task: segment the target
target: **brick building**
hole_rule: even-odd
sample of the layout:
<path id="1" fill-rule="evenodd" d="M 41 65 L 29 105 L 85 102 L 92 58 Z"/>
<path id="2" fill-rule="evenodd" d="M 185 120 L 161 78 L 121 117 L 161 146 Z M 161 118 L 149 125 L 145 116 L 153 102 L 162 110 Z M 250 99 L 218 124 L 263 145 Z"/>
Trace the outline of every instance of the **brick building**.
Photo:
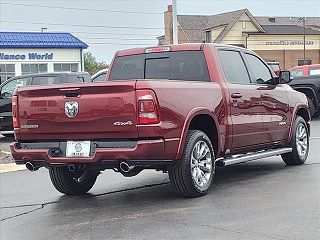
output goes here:
<path id="1" fill-rule="evenodd" d="M 197 15 L 178 15 L 178 39 L 179 43 L 208 42 L 230 44 L 244 47 L 256 52 L 267 61 L 279 61 L 282 68 L 288 68 L 294 66 L 303 64 L 304 52 L 303 34 L 304 34 L 303 22 L 297 18 L 285 17 L 254 17 L 247 8 L 246 9 L 209 16 Z M 306 19 L 306 26 L 305 30 L 306 38 L 306 64 L 320 63 L 320 17 L 311 17 Z M 164 14 L 165 35 L 158 37 L 159 44 L 168 44 L 172 43 L 172 8 L 168 5 L 168 10 Z"/>

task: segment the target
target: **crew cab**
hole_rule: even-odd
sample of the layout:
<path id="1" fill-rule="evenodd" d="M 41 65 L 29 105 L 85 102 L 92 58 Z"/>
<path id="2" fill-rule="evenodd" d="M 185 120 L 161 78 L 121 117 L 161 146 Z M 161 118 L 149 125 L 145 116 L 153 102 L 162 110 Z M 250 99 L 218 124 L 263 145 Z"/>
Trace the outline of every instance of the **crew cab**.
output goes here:
<path id="1" fill-rule="evenodd" d="M 13 134 L 12 118 L 11 108 L 12 110 L 12 104 L 11 106 L 13 91 L 18 87 L 33 85 L 50 85 L 54 84 L 75 83 L 90 82 L 90 75 L 85 72 L 55 72 L 53 73 L 37 73 L 17 76 L 9 79 L 0 85 L 0 134 L 4 135 L 8 135 Z M 42 103 L 41 107 L 50 107 L 50 103 L 48 102 L 46 103 Z"/>
<path id="2" fill-rule="evenodd" d="M 284 162 L 289 165 L 303 164 L 307 158 L 309 149 L 310 117 L 306 96 L 294 90 L 286 84 L 290 81 L 290 72 L 281 70 L 278 77 L 258 55 L 251 51 L 238 47 L 207 43 L 150 47 L 118 51 L 113 60 L 104 82 L 18 88 L 13 97 L 13 122 L 16 141 L 11 146 L 12 155 L 17 164 L 25 164 L 28 169 L 34 171 L 41 167 L 48 167 L 51 180 L 55 188 L 62 193 L 72 195 L 83 194 L 92 188 L 100 172 L 107 169 L 112 169 L 128 177 L 136 175 L 145 169 L 152 169 L 168 172 L 171 181 L 177 193 L 184 197 L 198 197 L 207 193 L 213 182 L 216 166 L 224 166 L 241 163 L 271 156 L 281 155 Z M 52 101 L 53 107 L 37 107 L 42 101 Z"/>

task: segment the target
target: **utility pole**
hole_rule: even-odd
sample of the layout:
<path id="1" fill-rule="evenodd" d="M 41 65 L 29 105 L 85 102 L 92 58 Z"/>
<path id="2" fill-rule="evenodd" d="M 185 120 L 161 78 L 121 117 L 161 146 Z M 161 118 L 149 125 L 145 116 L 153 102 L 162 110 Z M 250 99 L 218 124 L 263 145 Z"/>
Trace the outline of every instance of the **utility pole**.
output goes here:
<path id="1" fill-rule="evenodd" d="M 173 20 L 172 18 L 173 35 L 173 44 L 178 44 L 178 29 L 177 22 L 178 24 L 177 17 L 177 2 L 176 0 L 172 0 L 172 16 Z"/>
<path id="2" fill-rule="evenodd" d="M 304 45 L 303 56 L 304 56 L 303 59 L 304 59 L 303 64 L 304 66 L 306 63 L 306 27 L 305 23 L 306 19 L 305 17 L 299 17 L 299 21 L 301 21 L 302 19 L 303 23 L 303 47 Z"/>
<path id="3" fill-rule="evenodd" d="M 304 39 L 303 37 L 304 41 L 303 39 L 304 43 L 304 66 L 306 63 L 306 31 L 305 22 L 306 18 L 304 17 L 303 17 L 303 21 L 304 35 Z"/>

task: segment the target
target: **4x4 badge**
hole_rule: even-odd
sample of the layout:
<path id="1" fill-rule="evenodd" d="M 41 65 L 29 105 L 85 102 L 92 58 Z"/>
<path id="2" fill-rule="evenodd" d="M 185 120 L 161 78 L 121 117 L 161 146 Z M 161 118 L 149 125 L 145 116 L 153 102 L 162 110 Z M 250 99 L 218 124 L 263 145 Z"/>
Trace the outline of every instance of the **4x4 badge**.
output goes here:
<path id="1" fill-rule="evenodd" d="M 70 118 L 74 117 L 78 114 L 79 110 L 79 106 L 78 102 L 74 101 L 72 102 L 66 102 L 65 105 L 65 114 Z"/>
<path id="2" fill-rule="evenodd" d="M 118 126 L 134 125 L 133 124 L 133 122 L 132 121 L 128 121 L 124 122 L 117 121 L 113 123 L 113 125 Z"/>
<path id="3" fill-rule="evenodd" d="M 280 123 L 279 121 L 279 126 L 287 125 L 286 124 L 286 122 L 285 121 L 281 121 Z"/>

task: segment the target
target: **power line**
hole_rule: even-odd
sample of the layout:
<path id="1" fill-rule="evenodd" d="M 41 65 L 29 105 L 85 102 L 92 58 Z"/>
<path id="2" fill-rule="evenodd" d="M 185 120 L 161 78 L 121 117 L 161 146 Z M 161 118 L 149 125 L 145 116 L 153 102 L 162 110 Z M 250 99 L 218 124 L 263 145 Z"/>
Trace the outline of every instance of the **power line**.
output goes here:
<path id="1" fill-rule="evenodd" d="M 0 2 L 0 5 L 20 6 L 27 7 L 32 7 L 45 8 L 56 9 L 71 10 L 86 11 L 101 12 L 118 13 L 137 14 L 159 15 L 161 14 L 162 15 L 164 13 L 150 12 L 133 11 L 115 10 L 98 9 L 88 8 L 84 8 L 66 7 L 53 6 L 45 5 L 28 4 L 16 3 Z"/>
<path id="2" fill-rule="evenodd" d="M 78 37 L 84 39 L 89 39 L 104 40 L 131 40 L 136 41 L 141 40 L 143 41 L 156 40 L 155 38 L 114 38 L 110 37 L 112 38 L 104 37 L 80 37 L 82 36 Z"/>
<path id="3" fill-rule="evenodd" d="M 96 25 L 91 25 L 73 24 L 66 24 L 58 23 L 54 23 L 36 22 L 38 23 L 32 22 L 27 22 L 9 21 L 5 21 L 1 20 L 0 22 L 12 23 L 19 24 L 23 24 L 42 25 L 46 25 L 61 26 L 65 26 L 80 27 L 97 28 L 101 28 L 120 29 L 138 29 L 151 30 L 155 30 L 159 29 L 163 30 L 165 28 L 153 27 L 139 27 L 121 26 L 114 26 Z"/>
<path id="4" fill-rule="evenodd" d="M 148 37 L 146 36 L 153 37 L 151 36 L 157 37 L 160 35 L 158 34 L 148 34 L 130 33 L 118 33 L 112 32 L 114 33 L 106 32 L 94 32 L 70 31 L 72 33 L 86 34 L 103 35 L 111 35 L 128 36 L 143 36 Z M 4 29 L 10 31 L 22 31 L 26 32 L 27 31 L 38 32 L 41 30 L 37 29 L 28 30 L 21 28 L 6 28 L 0 27 L 0 30 Z M 52 33 L 57 32 L 65 32 L 65 30 L 63 31 L 53 30 L 55 31 L 47 31 Z"/>
<path id="5" fill-rule="evenodd" d="M 93 25 L 75 24 L 71 24 L 55 23 L 37 22 L 31 22 L 23 21 L 25 22 L 17 21 L 10 21 L 0 20 L 0 22 L 8 23 L 21 24 L 41 25 L 45 25 L 62 26 L 81 27 L 96 28 L 101 28 L 120 29 L 133 29 L 152 30 L 164 30 L 164 27 L 143 27 L 125 26 L 115 26 L 97 25 Z M 205 29 L 193 28 L 188 29 L 184 28 L 182 29 L 185 30 L 196 30 L 205 32 Z"/>
<path id="6" fill-rule="evenodd" d="M 149 43 L 142 44 L 140 43 L 117 43 L 101 42 L 89 42 L 86 44 L 91 45 L 89 44 L 94 45 L 117 45 L 132 46 L 144 46 L 151 45 L 155 45 L 157 44 Z"/>
<path id="7" fill-rule="evenodd" d="M 19 24 L 23 24 L 40 25 L 44 25 L 63 26 L 80 27 L 97 28 L 101 28 L 120 29 L 134 29 L 153 30 L 164 30 L 164 27 L 158 28 L 160 27 L 143 27 L 125 26 L 115 26 L 97 25 L 92 25 L 76 24 L 72 24 L 54 23 L 36 22 L 31 22 L 23 21 L 25 22 L 17 21 L 10 21 L 0 20 L 0 22 L 10 23 Z M 193 28 L 188 29 L 184 28 L 182 29 L 185 30 L 196 30 L 205 31 L 205 29 Z"/>
<path id="8" fill-rule="evenodd" d="M 105 35 L 111 35 L 128 36 L 138 36 L 153 37 L 157 37 L 160 35 L 158 34 L 147 34 L 131 33 L 118 33 L 102 32 L 79 32 L 71 31 L 72 33 L 87 34 Z"/>
<path id="9" fill-rule="evenodd" d="M 86 34 L 84 33 L 88 34 L 105 35 L 111 35 L 128 36 L 143 36 L 148 37 L 146 36 L 153 37 L 151 36 L 155 37 L 157 37 L 160 35 L 158 34 L 153 34 L 155 35 L 150 34 L 146 34 L 130 33 L 111 33 L 95 32 L 78 32 L 70 31 L 73 33 Z"/>

